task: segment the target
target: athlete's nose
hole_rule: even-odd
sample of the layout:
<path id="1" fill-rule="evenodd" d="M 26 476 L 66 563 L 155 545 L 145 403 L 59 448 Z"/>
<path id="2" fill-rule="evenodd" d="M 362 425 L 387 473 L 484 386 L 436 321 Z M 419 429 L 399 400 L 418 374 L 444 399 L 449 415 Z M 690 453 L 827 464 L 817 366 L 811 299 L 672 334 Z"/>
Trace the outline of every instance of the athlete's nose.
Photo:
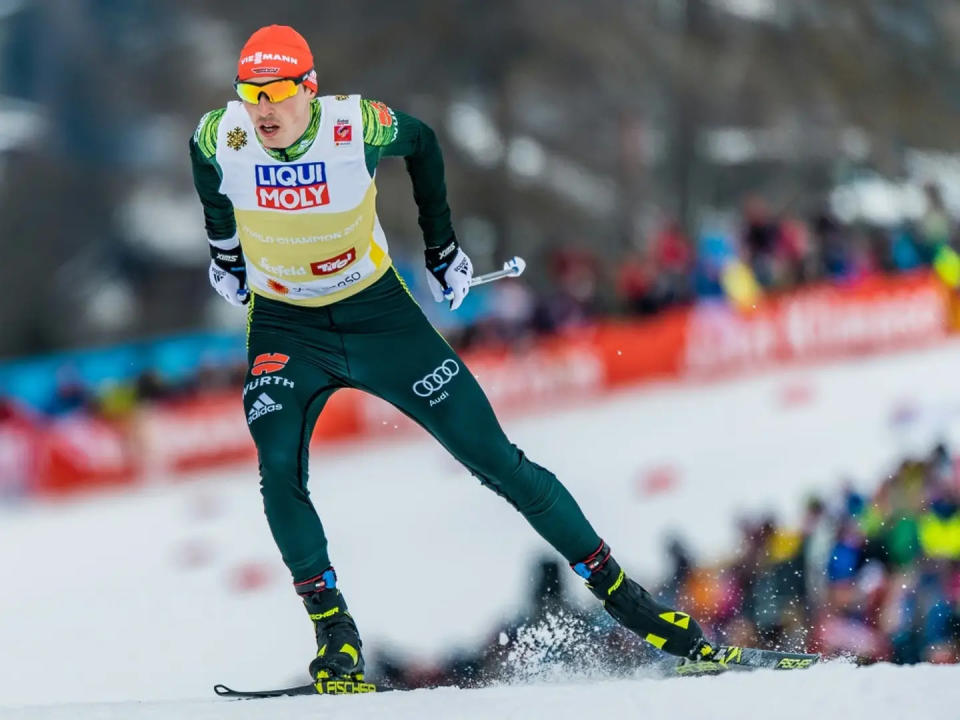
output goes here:
<path id="1" fill-rule="evenodd" d="M 261 93 L 258 100 L 258 108 L 260 112 L 265 114 L 269 111 L 271 103 L 269 101 L 265 93 Z"/>

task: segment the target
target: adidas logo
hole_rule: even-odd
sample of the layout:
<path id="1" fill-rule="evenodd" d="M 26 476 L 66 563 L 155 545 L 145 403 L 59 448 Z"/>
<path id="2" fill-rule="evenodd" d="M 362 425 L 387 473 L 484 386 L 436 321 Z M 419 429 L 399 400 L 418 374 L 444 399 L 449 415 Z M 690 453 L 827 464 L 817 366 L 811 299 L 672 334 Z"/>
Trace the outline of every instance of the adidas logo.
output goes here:
<path id="1" fill-rule="evenodd" d="M 255 400 L 248 413 L 248 425 L 264 415 L 282 409 L 282 404 L 276 402 L 265 393 L 261 393 L 257 399 Z"/>

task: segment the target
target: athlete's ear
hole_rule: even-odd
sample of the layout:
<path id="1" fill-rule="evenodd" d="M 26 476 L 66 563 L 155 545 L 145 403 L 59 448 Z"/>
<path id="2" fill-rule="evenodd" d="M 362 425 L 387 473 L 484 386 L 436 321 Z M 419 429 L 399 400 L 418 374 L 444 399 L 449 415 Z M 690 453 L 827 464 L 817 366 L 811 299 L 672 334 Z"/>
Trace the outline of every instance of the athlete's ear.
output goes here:
<path id="1" fill-rule="evenodd" d="M 317 91 L 305 85 L 303 87 L 305 91 L 311 99 L 317 96 Z"/>

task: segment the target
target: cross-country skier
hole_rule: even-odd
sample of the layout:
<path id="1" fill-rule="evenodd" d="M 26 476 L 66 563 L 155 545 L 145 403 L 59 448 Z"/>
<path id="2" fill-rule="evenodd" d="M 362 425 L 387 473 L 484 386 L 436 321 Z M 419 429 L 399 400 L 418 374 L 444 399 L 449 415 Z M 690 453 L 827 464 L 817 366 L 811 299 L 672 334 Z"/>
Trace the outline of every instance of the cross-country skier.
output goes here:
<path id="1" fill-rule="evenodd" d="M 319 693 L 361 687 L 364 662 L 357 626 L 338 587 L 324 531 L 307 489 L 308 445 L 315 422 L 329 397 L 339 388 L 358 388 L 386 400 L 426 429 L 483 484 L 506 499 L 564 557 L 615 619 L 661 650 L 686 658 L 707 662 L 716 652 L 692 617 L 654 602 L 649 593 L 626 576 L 568 491 L 551 472 L 531 460 L 505 436 L 484 393 L 459 356 L 432 327 L 394 269 L 375 209 L 377 164 L 386 156 L 403 156 L 410 176 L 424 239 L 427 278 L 435 299 L 456 310 L 469 290 L 473 264 L 456 239 L 447 202 L 442 155 L 434 132 L 419 119 L 357 95 L 317 96 L 317 78 L 310 49 L 303 37 L 290 27 L 273 25 L 256 30 L 240 52 L 234 86 L 240 98 L 203 116 L 189 145 L 196 188 L 202 202 L 211 255 L 209 282 L 230 304 L 248 304 L 248 373 L 242 395 L 248 424 L 258 451 L 264 509 L 271 531 L 315 628 L 318 652 L 308 668 Z"/>

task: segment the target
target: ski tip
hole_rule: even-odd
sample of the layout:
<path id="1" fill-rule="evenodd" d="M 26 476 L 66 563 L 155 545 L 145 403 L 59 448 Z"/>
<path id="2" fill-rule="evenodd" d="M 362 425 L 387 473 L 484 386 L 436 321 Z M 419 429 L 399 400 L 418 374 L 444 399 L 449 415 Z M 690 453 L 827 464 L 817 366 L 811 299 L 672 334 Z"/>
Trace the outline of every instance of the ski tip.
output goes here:
<path id="1" fill-rule="evenodd" d="M 797 670 L 809 668 L 821 660 L 821 655 L 813 653 L 794 653 L 733 646 L 720 647 L 721 652 L 718 658 L 698 661 L 682 660 L 675 666 L 674 673 L 678 675 L 694 676 L 720 673 L 730 671 L 753 671 L 762 669 L 779 670 Z"/>
<path id="2" fill-rule="evenodd" d="M 231 689 L 224 685 L 220 684 L 216 684 L 213 688 L 215 693 L 219 696 L 226 696 L 232 694 L 233 692 Z"/>

